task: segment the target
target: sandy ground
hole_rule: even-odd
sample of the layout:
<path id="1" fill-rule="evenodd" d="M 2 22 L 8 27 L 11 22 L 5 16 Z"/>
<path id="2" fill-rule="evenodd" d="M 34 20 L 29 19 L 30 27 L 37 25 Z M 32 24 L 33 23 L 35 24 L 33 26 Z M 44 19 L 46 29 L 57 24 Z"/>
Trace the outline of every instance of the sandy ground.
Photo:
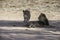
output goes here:
<path id="1" fill-rule="evenodd" d="M 60 40 L 60 0 L 0 0 L 0 40 Z M 23 24 L 19 22 L 24 20 L 23 16 L 23 12 L 22 11 L 26 9 L 30 10 L 31 14 L 31 16 L 30 20 L 34 21 L 38 20 L 38 18 L 40 14 L 41 13 L 45 13 L 51 25 L 57 26 L 54 28 L 47 28 L 43 27 L 39 28 L 31 28 L 21 27 L 19 26 L 23 26 L 19 24 Z M 12 25 L 18 25 L 16 27 L 10 26 Z"/>
<path id="2" fill-rule="evenodd" d="M 33 28 L 21 27 L 0 27 L 0 40 L 60 40 L 60 29 L 58 28 L 43 28 L 45 27 L 39 28 Z"/>
<path id="3" fill-rule="evenodd" d="M 19 21 L 24 20 L 23 15 L 23 10 L 28 9 L 30 12 L 31 16 L 30 21 L 34 21 L 38 20 L 38 18 L 41 12 L 42 13 L 46 14 L 47 17 L 50 22 L 51 25 L 59 26 L 60 28 L 60 0 L 16 0 L 18 1 L 14 0 L 0 0 L 0 22 L 2 20 L 6 21 L 4 20 L 12 21 L 10 20 L 15 21 Z M 51 23 L 51 21 L 52 21 L 52 22 Z"/>

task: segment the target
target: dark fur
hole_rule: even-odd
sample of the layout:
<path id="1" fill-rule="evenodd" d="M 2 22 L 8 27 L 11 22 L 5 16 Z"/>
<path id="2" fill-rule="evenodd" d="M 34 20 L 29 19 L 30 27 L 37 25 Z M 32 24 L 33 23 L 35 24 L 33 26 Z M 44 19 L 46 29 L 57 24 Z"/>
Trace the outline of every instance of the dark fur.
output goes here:
<path id="1" fill-rule="evenodd" d="M 30 18 L 30 11 L 28 10 L 23 10 L 24 21 L 27 26 L 28 26 Z"/>
<path id="2" fill-rule="evenodd" d="M 39 19 L 38 23 L 41 25 L 49 25 L 48 19 L 47 18 L 45 14 L 41 13 L 39 17 L 37 18 Z"/>

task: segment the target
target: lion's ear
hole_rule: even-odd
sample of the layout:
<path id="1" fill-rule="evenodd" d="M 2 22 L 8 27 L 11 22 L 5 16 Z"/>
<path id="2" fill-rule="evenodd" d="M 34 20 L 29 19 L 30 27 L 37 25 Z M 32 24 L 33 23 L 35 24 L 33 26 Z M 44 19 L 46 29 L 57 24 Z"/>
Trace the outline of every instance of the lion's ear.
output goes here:
<path id="1" fill-rule="evenodd" d="M 24 13 L 24 10 L 23 11 Z"/>

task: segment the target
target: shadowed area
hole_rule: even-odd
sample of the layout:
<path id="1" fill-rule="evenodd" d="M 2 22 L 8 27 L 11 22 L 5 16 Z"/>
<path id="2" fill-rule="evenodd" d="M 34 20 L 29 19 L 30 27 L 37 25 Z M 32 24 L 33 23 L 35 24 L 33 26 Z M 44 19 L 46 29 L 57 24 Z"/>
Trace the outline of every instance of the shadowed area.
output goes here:
<path id="1" fill-rule="evenodd" d="M 24 27 L 25 25 L 26 24 L 22 21 L 12 21 L 4 20 L 0 20 L 0 27 L 8 26 L 9 28 L 9 26 L 20 27 Z M 54 21 L 49 21 L 50 23 L 51 24 L 58 27 L 60 26 L 59 23 L 60 25 L 60 20 L 52 20 Z M 29 21 L 30 25 L 32 23 L 34 25 L 39 26 L 38 21 Z"/>
<path id="2" fill-rule="evenodd" d="M 24 21 L 10 21 L 4 20 L 0 20 L 0 27 L 3 26 L 1 27 L 6 26 L 13 26 L 20 27 L 24 27 L 25 25 Z M 34 23 L 35 24 L 39 22 L 37 21 L 31 21 L 28 23 Z"/>
<path id="3" fill-rule="evenodd" d="M 0 20 L 0 40 L 60 40 L 60 27 L 57 26 L 55 27 L 56 26 L 52 27 L 49 26 L 45 27 L 47 26 L 41 27 L 40 25 L 40 28 L 36 26 L 36 28 L 28 28 L 26 27 L 24 22 L 23 21 L 19 22 L 21 21 L 10 21 L 4 20 Z M 29 21 L 30 25 L 32 23 L 34 23 L 34 25 L 38 25 L 38 21 Z M 58 21 L 49 21 L 54 23 L 52 24 L 56 24 L 55 25 L 60 23 L 60 21 L 56 20 Z"/>

